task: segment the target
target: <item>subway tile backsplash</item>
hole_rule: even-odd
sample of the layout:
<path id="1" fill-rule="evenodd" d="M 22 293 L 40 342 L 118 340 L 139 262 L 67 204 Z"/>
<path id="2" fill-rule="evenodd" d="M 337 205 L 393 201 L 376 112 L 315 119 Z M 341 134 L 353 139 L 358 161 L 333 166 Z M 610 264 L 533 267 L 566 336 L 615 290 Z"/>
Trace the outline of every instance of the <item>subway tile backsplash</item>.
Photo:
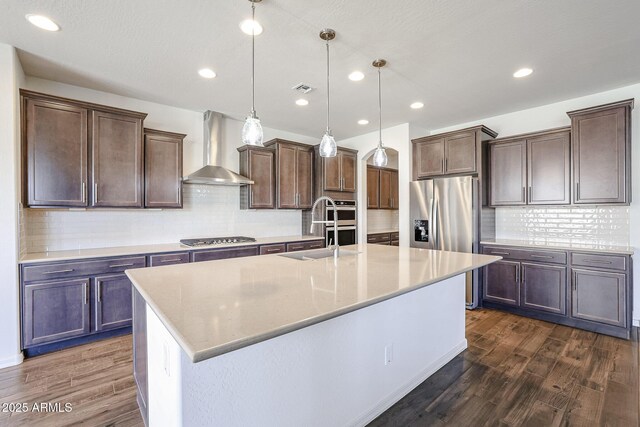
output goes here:
<path id="1" fill-rule="evenodd" d="M 398 230 L 399 224 L 399 210 L 394 210 L 368 209 L 367 212 L 367 232 L 370 233 L 378 231 Z"/>
<path id="2" fill-rule="evenodd" d="M 606 206 L 578 207 L 546 207 L 496 208 L 496 239 L 514 239 L 545 240 L 551 242 L 565 242 L 629 246 L 630 227 L 629 222 L 629 208 L 625 206 Z"/>
<path id="3" fill-rule="evenodd" d="M 239 187 L 194 185 L 184 185 L 184 208 L 175 210 L 57 210 L 23 209 L 21 217 L 21 251 L 38 252 L 176 242 L 185 238 L 242 235 L 253 237 L 263 237 L 301 235 L 301 212 L 293 210 L 241 210 L 239 202 Z"/>

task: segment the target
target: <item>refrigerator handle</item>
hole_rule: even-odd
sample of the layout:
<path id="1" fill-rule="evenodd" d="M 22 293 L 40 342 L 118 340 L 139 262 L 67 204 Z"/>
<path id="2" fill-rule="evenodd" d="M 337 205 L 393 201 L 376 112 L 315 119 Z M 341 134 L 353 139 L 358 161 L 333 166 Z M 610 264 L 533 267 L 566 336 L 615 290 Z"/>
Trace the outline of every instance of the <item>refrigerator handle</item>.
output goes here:
<path id="1" fill-rule="evenodd" d="M 437 223 L 438 217 L 438 204 L 434 199 L 433 208 L 434 206 L 433 211 L 434 212 L 432 217 L 433 221 L 433 227 L 432 225 L 434 244 L 434 249 L 440 249 L 439 246 L 439 238 L 438 221 Z"/>

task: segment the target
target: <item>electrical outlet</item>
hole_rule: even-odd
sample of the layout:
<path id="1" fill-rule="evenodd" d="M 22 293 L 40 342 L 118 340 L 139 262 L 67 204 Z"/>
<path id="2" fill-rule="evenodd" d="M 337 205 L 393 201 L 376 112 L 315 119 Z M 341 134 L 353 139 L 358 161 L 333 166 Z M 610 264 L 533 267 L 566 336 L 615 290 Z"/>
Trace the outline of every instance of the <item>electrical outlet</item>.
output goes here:
<path id="1" fill-rule="evenodd" d="M 393 344 L 390 344 L 385 346 L 385 360 L 384 364 L 387 365 L 391 364 L 393 360 Z"/>

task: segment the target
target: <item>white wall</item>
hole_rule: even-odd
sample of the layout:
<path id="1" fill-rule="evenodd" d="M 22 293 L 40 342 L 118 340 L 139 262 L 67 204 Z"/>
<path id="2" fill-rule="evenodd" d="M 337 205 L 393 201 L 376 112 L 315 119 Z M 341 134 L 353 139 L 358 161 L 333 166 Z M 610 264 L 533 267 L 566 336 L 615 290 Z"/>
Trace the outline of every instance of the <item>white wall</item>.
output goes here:
<path id="1" fill-rule="evenodd" d="M 382 130 L 383 143 L 387 147 L 395 149 L 398 153 L 399 208 L 398 212 L 399 222 L 400 246 L 409 246 L 409 204 L 409 184 L 411 178 L 411 163 L 410 125 L 406 123 Z M 367 203 L 366 170 L 367 160 L 378 145 L 378 131 L 359 136 L 338 141 L 338 145 L 358 150 L 358 157 L 359 161 L 357 182 L 358 194 L 358 242 L 366 242 L 367 226 Z"/>
<path id="2" fill-rule="evenodd" d="M 570 125 L 570 119 L 565 112 L 574 110 L 632 98 L 640 103 L 640 84 L 636 84 L 617 89 L 572 99 L 556 103 L 496 116 L 484 118 L 450 127 L 432 130 L 432 134 L 483 124 L 496 131 L 502 137 L 551 128 Z M 632 202 L 629 210 L 630 218 L 629 230 L 631 229 L 629 239 L 630 245 L 640 251 L 640 206 L 640 105 L 636 104 L 636 108 L 632 112 Z M 640 274 L 636 274 L 634 280 L 634 312 L 633 317 L 636 325 L 640 325 Z M 636 261 L 640 258 L 636 253 Z"/>
<path id="3" fill-rule="evenodd" d="M 0 300 L 2 304 L 0 311 L 0 368 L 17 364 L 22 361 L 19 338 L 18 281 L 17 262 L 19 254 L 18 223 L 18 203 L 20 191 L 19 168 L 19 116 L 19 98 L 18 89 L 24 78 L 21 66 L 14 48 L 4 44 L 0 45 L 0 189 L 4 202 L 0 204 L 0 237 L 2 241 L 0 248 Z"/>

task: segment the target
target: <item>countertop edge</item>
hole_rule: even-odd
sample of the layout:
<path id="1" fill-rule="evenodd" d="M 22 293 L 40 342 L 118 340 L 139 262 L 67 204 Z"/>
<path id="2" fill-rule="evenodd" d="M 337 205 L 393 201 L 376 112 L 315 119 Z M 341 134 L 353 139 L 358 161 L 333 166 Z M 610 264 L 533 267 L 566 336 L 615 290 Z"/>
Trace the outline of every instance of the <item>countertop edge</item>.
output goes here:
<path id="1" fill-rule="evenodd" d="M 556 244 L 541 244 L 513 241 L 505 241 L 501 242 L 489 241 L 480 241 L 480 245 L 485 246 L 503 246 L 520 247 L 534 249 L 579 252 L 606 253 L 625 255 L 634 255 L 635 251 L 633 247 L 629 247 L 629 249 L 619 248 L 621 249 L 609 248 L 610 249 L 598 248 L 573 247 L 569 244 L 564 245 L 562 243 Z"/>
<path id="2" fill-rule="evenodd" d="M 503 258 L 499 256 L 483 255 L 494 259 L 488 262 L 481 262 L 472 266 L 450 273 L 426 282 L 393 292 L 392 293 L 336 310 L 332 312 L 309 318 L 271 330 L 271 331 L 204 350 L 198 351 L 194 350 L 166 317 L 162 315 L 161 311 L 152 301 L 149 295 L 140 288 L 133 277 L 129 276 L 128 271 L 125 272 L 133 284 L 172 336 L 178 343 L 193 363 L 197 363 L 255 344 L 329 320 L 340 316 L 405 294 L 462 274 L 475 269 L 483 267 Z"/>

